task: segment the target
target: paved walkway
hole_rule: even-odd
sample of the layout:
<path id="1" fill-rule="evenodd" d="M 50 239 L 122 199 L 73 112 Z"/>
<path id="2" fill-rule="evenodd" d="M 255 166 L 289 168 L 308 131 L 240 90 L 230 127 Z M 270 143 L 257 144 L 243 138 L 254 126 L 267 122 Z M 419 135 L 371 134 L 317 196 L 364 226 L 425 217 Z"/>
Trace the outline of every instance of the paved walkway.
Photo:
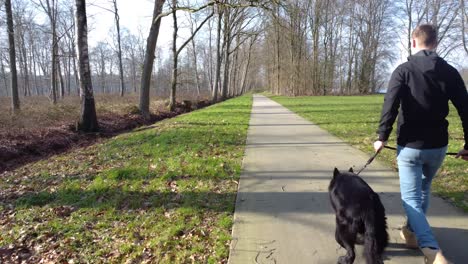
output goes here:
<path id="1" fill-rule="evenodd" d="M 262 263 L 295 264 L 305 263 L 318 264 L 336 263 L 338 257 L 346 252 L 334 241 L 334 215 L 329 203 L 327 189 L 334 167 L 345 170 L 352 166 L 358 169 L 365 164 L 370 155 L 355 149 L 311 123 L 266 97 L 255 95 L 247 141 L 247 145 L 237 199 L 229 263 L 234 264 Z M 423 258 L 419 251 L 405 249 L 398 234 L 398 228 L 404 220 L 401 204 L 397 174 L 375 160 L 361 175 L 380 196 L 386 209 L 389 227 L 390 244 L 386 251 L 385 263 L 422 263 Z M 454 208 L 439 198 L 432 197 L 429 220 L 439 241 L 447 256 L 457 264 L 468 263 L 468 215 Z M 362 247 L 358 246 L 356 263 L 364 263 L 362 256 Z"/>

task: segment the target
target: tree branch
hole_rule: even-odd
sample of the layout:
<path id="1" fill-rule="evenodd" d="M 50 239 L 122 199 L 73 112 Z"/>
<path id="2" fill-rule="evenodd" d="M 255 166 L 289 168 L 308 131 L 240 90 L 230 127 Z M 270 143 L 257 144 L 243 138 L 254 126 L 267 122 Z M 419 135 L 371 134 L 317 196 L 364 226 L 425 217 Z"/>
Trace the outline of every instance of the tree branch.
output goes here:
<path id="1" fill-rule="evenodd" d="M 235 4 L 223 3 L 219 1 L 221 0 L 213 0 L 206 3 L 206 4 L 196 8 L 185 6 L 178 7 L 176 8 L 172 8 L 170 11 L 162 13 L 156 17 L 153 21 L 153 23 L 155 23 L 160 19 L 167 16 L 171 15 L 173 12 L 180 11 L 184 11 L 188 12 L 193 13 L 200 11 L 211 6 L 217 5 L 217 6 L 221 7 L 234 8 L 238 8 L 257 7 L 269 10 L 271 9 L 266 5 L 273 3 L 275 3 L 279 2 L 278 0 L 266 1 L 259 2 L 257 5 L 255 1 L 250 1 L 249 3 L 243 4 Z"/>
<path id="2" fill-rule="evenodd" d="M 193 33 L 190 38 L 185 41 L 179 48 L 176 53 L 176 56 L 180 55 L 179 54 L 186 45 L 194 38 L 197 33 L 208 20 L 214 15 L 214 10 L 210 15 L 205 18 L 202 22 L 196 29 Z"/>
<path id="3" fill-rule="evenodd" d="M 91 6 L 99 8 L 112 13 L 115 14 L 115 11 L 111 9 L 97 5 L 93 3 L 89 3 L 89 6 Z"/>

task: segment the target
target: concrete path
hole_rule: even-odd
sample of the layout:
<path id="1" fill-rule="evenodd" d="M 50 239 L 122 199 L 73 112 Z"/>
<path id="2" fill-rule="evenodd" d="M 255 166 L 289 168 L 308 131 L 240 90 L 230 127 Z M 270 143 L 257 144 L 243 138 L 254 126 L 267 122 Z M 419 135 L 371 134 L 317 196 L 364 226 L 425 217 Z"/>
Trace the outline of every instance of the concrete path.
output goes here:
<path id="1" fill-rule="evenodd" d="M 352 166 L 356 169 L 360 169 L 368 159 L 369 155 L 353 148 L 335 137 L 266 97 L 255 95 L 247 141 L 246 151 L 236 204 L 233 232 L 229 263 L 234 264 L 263 263 L 300 264 L 300 263 L 323 264 L 336 263 L 338 257 L 344 254 L 344 250 L 340 249 L 334 238 L 334 215 L 329 203 L 327 189 L 335 166 L 344 171 Z M 390 246 L 386 249 L 385 263 L 422 263 L 423 257 L 419 251 L 406 249 L 398 235 L 400 226 L 404 220 L 400 199 L 399 187 L 397 174 L 375 160 L 361 175 L 380 196 L 385 207 L 388 219 L 390 239 Z M 468 215 L 461 212 L 439 198 L 432 197 L 429 220 L 440 243 L 447 257 L 458 264 L 468 263 Z M 362 247 L 358 246 L 356 263 L 364 263 L 362 256 Z"/>

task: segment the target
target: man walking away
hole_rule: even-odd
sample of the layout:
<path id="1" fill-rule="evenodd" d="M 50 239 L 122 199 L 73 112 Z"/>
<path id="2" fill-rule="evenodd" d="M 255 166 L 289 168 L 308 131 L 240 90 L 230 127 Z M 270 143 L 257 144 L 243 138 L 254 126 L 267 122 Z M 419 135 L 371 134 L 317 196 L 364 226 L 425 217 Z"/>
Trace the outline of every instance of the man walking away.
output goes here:
<path id="1" fill-rule="evenodd" d="M 461 77 L 457 70 L 437 55 L 435 51 L 437 44 L 437 29 L 428 23 L 417 27 L 412 34 L 412 46 L 415 50 L 415 54 L 409 57 L 408 61 L 398 66 L 392 74 L 383 106 L 378 132 L 379 138 L 374 144 L 375 151 L 380 151 L 385 145 L 392 130 L 392 126 L 398 115 L 397 144 L 397 155 L 402 203 L 407 217 L 407 223 L 402 229 L 400 234 L 408 247 L 421 249 L 425 257 L 425 263 L 436 264 L 443 264 L 450 263 L 444 256 L 433 234 L 426 217 L 428 207 L 432 180 L 443 162 L 448 144 L 448 122 L 446 118 L 449 112 L 449 100 L 454 104 L 462 121 L 465 144 L 463 149 L 459 151 L 458 157 L 468 160 L 468 126 L 468 93 Z"/>

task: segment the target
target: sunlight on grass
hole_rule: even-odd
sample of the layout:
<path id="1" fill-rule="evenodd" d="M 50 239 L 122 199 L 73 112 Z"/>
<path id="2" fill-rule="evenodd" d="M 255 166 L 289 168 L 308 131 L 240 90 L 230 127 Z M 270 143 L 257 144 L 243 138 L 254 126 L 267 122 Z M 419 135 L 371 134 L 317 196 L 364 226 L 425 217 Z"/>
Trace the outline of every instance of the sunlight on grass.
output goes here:
<path id="1" fill-rule="evenodd" d="M 377 139 L 377 130 L 384 97 L 381 95 L 374 95 L 372 96 L 332 96 L 310 97 L 292 97 L 271 96 L 270 98 L 295 112 L 363 151 L 370 154 L 373 153 L 372 143 Z M 468 212 L 468 169 L 466 169 L 467 162 L 451 157 L 447 157 L 433 184 L 433 192 L 438 195 L 449 200 L 457 206 Z M 463 131 L 460 119 L 454 107 L 451 106 L 448 119 L 450 123 L 449 130 L 450 135 L 449 152 L 458 152 L 463 146 Z M 385 150 L 378 157 L 396 170 L 396 162 L 395 153 L 389 150 Z M 388 142 L 391 147 L 396 145 L 395 128 Z"/>
<path id="2" fill-rule="evenodd" d="M 234 207 L 252 102 L 251 96 L 244 96 L 168 120 L 163 121 L 140 131 L 121 135 L 98 145 L 31 164 L 5 174 L 0 180 L 0 188 L 3 199 L 0 203 L 2 211 L 0 215 L 1 227 L 0 248 L 26 248 L 33 255 L 27 260 L 34 263 L 51 261 L 55 263 L 65 262 L 120 263 L 130 262 L 165 263 L 226 263 L 228 257 Z"/>

